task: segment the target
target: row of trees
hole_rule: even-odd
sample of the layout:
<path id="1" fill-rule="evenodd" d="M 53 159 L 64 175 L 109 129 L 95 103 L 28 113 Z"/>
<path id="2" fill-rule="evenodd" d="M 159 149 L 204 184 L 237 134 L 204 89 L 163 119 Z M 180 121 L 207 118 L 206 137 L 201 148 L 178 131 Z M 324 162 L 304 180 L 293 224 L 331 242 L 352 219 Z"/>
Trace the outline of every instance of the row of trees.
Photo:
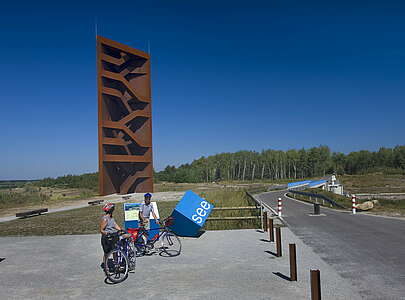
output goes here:
<path id="1" fill-rule="evenodd" d="M 385 171 L 401 173 L 405 173 L 405 146 L 398 146 L 394 148 L 381 148 L 376 153 L 364 150 L 350 153 L 346 155 L 342 153 L 331 152 L 328 146 L 320 146 L 307 149 L 282 151 L 272 150 L 266 150 L 261 152 L 249 151 L 241 151 L 234 153 L 223 153 L 207 157 L 202 157 L 189 164 L 184 164 L 178 167 L 168 166 L 162 171 L 155 174 L 155 180 L 160 181 L 183 182 L 208 182 L 224 180 L 241 180 L 274 179 L 294 179 L 321 176 L 335 172 L 339 174 L 360 174 L 378 171 Z"/>
<path id="2" fill-rule="evenodd" d="M 98 172 L 94 173 L 90 173 L 79 175 L 70 175 L 62 176 L 55 178 L 45 178 L 38 181 L 33 182 L 34 185 L 41 187 L 55 187 L 76 188 L 80 188 L 92 190 L 98 190 Z"/>

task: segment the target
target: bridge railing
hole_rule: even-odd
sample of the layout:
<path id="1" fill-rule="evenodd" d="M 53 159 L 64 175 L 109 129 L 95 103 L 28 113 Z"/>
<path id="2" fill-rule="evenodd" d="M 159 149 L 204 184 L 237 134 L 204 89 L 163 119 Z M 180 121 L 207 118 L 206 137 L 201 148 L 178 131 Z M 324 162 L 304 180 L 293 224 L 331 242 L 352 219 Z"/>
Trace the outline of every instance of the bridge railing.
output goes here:
<path id="1" fill-rule="evenodd" d="M 276 211 L 269 205 L 260 200 L 259 198 L 254 196 L 251 191 L 246 191 L 246 194 L 254 203 L 260 210 L 261 220 L 261 227 L 264 232 L 265 224 L 266 226 L 265 222 L 267 222 L 267 217 L 265 221 L 264 219 L 264 212 L 268 212 L 271 213 L 272 216 L 276 216 L 278 215 Z M 280 216 L 279 218 L 283 223 L 283 220 Z"/>
<path id="2" fill-rule="evenodd" d="M 288 190 L 288 194 L 289 193 L 301 195 L 311 197 L 324 200 L 325 201 L 329 203 L 333 206 L 344 209 L 347 207 L 345 207 L 331 199 L 326 196 L 318 194 L 305 192 L 300 191 L 293 189 Z"/>

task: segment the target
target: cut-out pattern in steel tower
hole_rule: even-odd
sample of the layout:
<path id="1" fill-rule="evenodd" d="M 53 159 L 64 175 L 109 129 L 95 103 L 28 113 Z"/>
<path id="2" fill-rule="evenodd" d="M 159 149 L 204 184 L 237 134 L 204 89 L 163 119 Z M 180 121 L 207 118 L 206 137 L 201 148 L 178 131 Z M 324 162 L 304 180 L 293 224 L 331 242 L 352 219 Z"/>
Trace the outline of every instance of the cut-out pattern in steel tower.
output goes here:
<path id="1" fill-rule="evenodd" d="M 97 35 L 98 100 L 99 160 L 99 189 L 101 196 L 114 193 L 124 194 L 136 192 L 153 192 L 152 140 L 151 106 L 150 69 L 150 56 L 144 52 Z"/>

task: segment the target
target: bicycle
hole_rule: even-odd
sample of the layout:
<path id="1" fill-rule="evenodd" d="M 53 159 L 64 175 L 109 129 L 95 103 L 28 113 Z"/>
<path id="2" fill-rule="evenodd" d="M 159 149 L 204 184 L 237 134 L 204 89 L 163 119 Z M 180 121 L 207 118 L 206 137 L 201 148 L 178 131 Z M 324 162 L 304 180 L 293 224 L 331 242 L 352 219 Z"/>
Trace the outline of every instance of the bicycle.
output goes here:
<path id="1" fill-rule="evenodd" d="M 161 246 L 157 248 L 160 252 L 158 253 L 163 256 L 166 255 L 171 257 L 178 256 L 181 252 L 181 242 L 175 233 L 173 233 L 169 227 L 173 225 L 174 219 L 173 217 L 169 217 L 163 220 L 163 225 L 159 229 L 159 234 L 157 234 L 151 239 L 153 240 L 148 241 L 148 232 L 142 224 L 139 228 L 133 229 L 128 229 L 129 233 L 133 234 L 134 240 L 134 245 L 137 252 L 137 256 L 141 256 L 149 254 L 151 250 L 155 248 L 155 243 L 160 240 Z"/>
<path id="2" fill-rule="evenodd" d="M 126 234 L 123 230 L 109 236 L 114 240 L 115 244 L 115 248 L 106 255 L 104 262 L 104 271 L 107 278 L 113 283 L 119 283 L 124 281 L 128 277 L 128 273 L 135 270 L 136 262 L 136 251 L 133 238 L 131 234 Z"/>

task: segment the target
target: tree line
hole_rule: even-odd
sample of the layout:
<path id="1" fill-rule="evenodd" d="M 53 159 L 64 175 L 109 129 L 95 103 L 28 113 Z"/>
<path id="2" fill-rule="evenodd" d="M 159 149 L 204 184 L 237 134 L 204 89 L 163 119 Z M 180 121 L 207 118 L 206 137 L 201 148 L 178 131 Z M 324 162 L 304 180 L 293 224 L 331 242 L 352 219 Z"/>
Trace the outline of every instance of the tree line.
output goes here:
<path id="1" fill-rule="evenodd" d="M 51 177 L 46 178 L 33 182 L 33 185 L 41 187 L 50 187 L 73 188 L 81 188 L 85 189 L 94 190 L 94 191 L 98 190 L 98 172 L 94 173 L 90 173 L 79 175 L 68 175 L 62 176 L 55 178 L 49 178 Z"/>
<path id="2" fill-rule="evenodd" d="M 397 146 L 393 148 L 382 148 L 374 152 L 363 150 L 346 154 L 338 152 L 331 152 L 328 146 L 322 146 L 306 149 L 282 151 L 269 149 L 261 152 L 251 151 L 240 151 L 233 153 L 223 153 L 197 159 L 189 164 L 183 164 L 178 167 L 168 165 L 163 171 L 155 172 L 155 181 L 184 182 L 195 183 L 200 182 L 227 181 L 240 180 L 238 181 L 272 179 L 295 179 L 324 176 L 331 173 L 344 174 L 361 174 L 379 171 L 390 173 L 405 174 L 405 146 Z"/>

